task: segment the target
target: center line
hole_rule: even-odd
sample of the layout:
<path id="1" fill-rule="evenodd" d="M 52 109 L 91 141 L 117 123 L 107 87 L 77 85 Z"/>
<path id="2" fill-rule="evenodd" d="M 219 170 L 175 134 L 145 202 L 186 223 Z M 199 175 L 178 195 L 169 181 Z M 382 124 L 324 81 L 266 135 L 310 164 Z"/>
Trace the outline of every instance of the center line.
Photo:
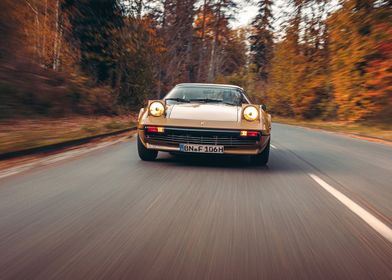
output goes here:
<path id="1" fill-rule="evenodd" d="M 363 220 L 371 227 L 389 241 L 392 242 L 392 229 L 378 219 L 370 213 L 349 198 L 334 188 L 316 175 L 309 173 L 308 175 L 322 187 L 342 203 Z"/>

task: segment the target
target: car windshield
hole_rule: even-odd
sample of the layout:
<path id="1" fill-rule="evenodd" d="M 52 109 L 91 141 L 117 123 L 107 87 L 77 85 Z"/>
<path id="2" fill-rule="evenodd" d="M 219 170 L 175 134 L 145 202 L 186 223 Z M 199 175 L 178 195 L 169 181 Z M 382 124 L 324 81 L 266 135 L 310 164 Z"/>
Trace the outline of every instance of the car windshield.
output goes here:
<path id="1" fill-rule="evenodd" d="M 191 86 L 187 87 L 179 86 L 171 90 L 164 99 L 169 103 L 174 102 L 194 102 L 217 103 L 224 103 L 229 105 L 238 106 L 244 103 L 248 103 L 239 89 L 235 88 L 223 87 L 207 87 L 205 86 L 201 87 Z"/>

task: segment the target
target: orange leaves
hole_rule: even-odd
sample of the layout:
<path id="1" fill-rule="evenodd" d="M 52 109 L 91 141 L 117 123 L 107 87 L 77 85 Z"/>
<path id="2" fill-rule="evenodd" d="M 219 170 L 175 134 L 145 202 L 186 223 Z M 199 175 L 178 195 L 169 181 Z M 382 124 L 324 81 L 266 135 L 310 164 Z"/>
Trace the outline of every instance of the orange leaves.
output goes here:
<path id="1" fill-rule="evenodd" d="M 214 28 L 215 18 L 213 12 L 210 8 L 206 7 L 206 11 L 200 11 L 197 15 L 195 19 L 194 24 L 195 32 L 196 36 L 200 38 L 204 36 L 210 38 L 208 39 L 212 39 L 214 34 Z"/>
<path id="2" fill-rule="evenodd" d="M 317 23 L 311 21 L 303 25 L 305 30 L 301 31 L 295 22 L 291 22 L 286 30 L 286 36 L 282 41 L 275 44 L 269 83 L 267 88 L 268 100 L 274 112 L 286 116 L 294 116 L 300 118 L 327 117 L 334 117 L 341 120 L 354 121 L 372 118 L 378 118 L 392 106 L 392 24 L 389 20 L 390 14 L 387 5 L 380 5 L 357 7 L 355 0 L 346 0 L 341 8 L 333 12 L 325 21 Z M 307 29 L 324 23 L 326 32 L 322 34 L 322 29 L 317 30 Z M 323 46 L 317 46 L 316 41 Z"/>
<path id="3" fill-rule="evenodd" d="M 337 11 L 329 18 L 330 42 L 330 56 L 331 80 L 338 109 L 338 118 L 345 120 L 355 121 L 378 116 L 376 115 L 390 104 L 387 99 L 388 91 L 391 96 L 391 54 L 392 50 L 391 35 L 392 35 L 391 24 L 387 21 L 385 16 L 388 12 L 386 7 L 374 7 L 370 10 L 353 9 L 353 1 L 348 1 L 341 9 Z"/>
<path id="4" fill-rule="evenodd" d="M 372 108 L 375 114 L 382 111 L 388 106 L 389 108 L 392 104 L 392 24 L 381 24 L 374 27 L 377 32 L 375 43 L 375 58 L 369 62 L 369 65 L 367 71 L 367 81 L 366 85 L 367 89 L 364 93 L 364 96 L 372 101 Z"/>

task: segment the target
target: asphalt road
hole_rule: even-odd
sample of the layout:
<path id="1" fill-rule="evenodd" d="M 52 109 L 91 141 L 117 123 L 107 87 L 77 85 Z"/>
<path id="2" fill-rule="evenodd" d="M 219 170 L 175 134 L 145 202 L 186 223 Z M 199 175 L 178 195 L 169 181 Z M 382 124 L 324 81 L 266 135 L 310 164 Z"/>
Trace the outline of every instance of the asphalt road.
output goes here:
<path id="1" fill-rule="evenodd" d="M 268 167 L 254 167 L 247 165 L 246 159 L 234 157 L 200 157 L 182 160 L 161 152 L 157 162 L 143 162 L 139 160 L 134 139 L 97 150 L 85 155 L 0 179 L 0 279 L 293 279 L 392 279 L 392 241 L 388 239 L 388 232 L 392 227 L 392 146 L 355 139 L 335 134 L 283 125 L 274 124 L 270 162 Z M 384 226 L 384 233 L 377 226 Z"/>

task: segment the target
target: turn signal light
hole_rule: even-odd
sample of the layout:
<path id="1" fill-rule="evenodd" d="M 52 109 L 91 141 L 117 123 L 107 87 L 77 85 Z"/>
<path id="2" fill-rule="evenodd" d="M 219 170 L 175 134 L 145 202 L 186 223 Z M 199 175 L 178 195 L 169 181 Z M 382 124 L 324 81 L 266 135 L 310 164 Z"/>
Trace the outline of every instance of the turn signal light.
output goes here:
<path id="1" fill-rule="evenodd" d="M 148 126 L 146 129 L 148 133 L 164 133 L 165 131 L 164 127 Z"/>
<path id="2" fill-rule="evenodd" d="M 245 137 L 257 137 L 259 134 L 259 132 L 255 131 L 240 131 L 240 136 Z"/>

